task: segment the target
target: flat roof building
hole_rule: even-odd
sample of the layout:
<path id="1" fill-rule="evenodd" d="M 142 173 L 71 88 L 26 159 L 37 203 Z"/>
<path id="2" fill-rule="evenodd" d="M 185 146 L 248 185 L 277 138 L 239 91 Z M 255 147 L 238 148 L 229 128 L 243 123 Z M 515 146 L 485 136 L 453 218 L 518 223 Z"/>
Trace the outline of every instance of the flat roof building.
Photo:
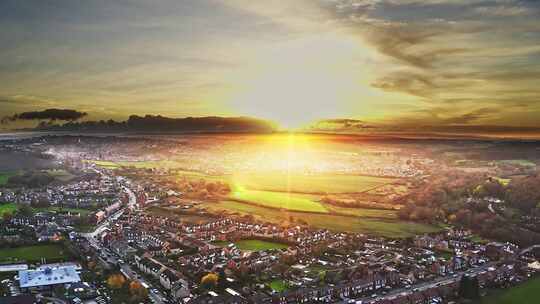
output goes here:
<path id="1" fill-rule="evenodd" d="M 37 288 L 54 285 L 70 283 L 80 282 L 81 280 L 79 275 L 76 270 L 75 266 L 59 266 L 57 267 L 46 267 L 33 270 L 25 270 L 19 271 L 19 280 L 21 288 Z"/>

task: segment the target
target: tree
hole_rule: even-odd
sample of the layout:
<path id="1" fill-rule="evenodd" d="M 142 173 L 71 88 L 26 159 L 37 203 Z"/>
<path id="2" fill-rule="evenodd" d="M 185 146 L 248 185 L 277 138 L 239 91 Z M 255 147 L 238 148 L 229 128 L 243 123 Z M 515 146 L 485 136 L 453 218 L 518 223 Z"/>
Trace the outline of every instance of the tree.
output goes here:
<path id="1" fill-rule="evenodd" d="M 25 204 L 24 204 L 19 208 L 18 213 L 22 216 L 31 216 L 33 213 L 32 208 L 29 206 Z"/>
<path id="2" fill-rule="evenodd" d="M 107 280 L 107 285 L 112 289 L 121 289 L 124 285 L 126 281 L 125 277 L 121 274 L 119 273 L 115 274 L 112 274 Z"/>
<path id="3" fill-rule="evenodd" d="M 7 212 L 2 215 L 3 221 L 4 223 L 8 223 L 10 222 L 12 218 L 12 214 L 8 212 Z"/>
<path id="4" fill-rule="evenodd" d="M 201 285 L 203 288 L 210 289 L 214 288 L 216 286 L 219 279 L 219 277 L 217 274 L 213 273 L 209 273 L 201 278 Z"/>
<path id="5" fill-rule="evenodd" d="M 483 186 L 484 194 L 487 196 L 499 198 L 504 198 L 505 193 L 505 189 L 504 185 L 501 184 L 499 180 L 495 179 L 489 179 Z"/>
<path id="6" fill-rule="evenodd" d="M 540 193 L 538 190 L 540 187 L 540 177 L 536 176 L 528 176 L 528 177 L 517 179 L 513 179 L 508 186 L 508 189 L 506 193 L 506 198 L 511 205 L 524 211 L 528 212 L 535 208 L 540 200 Z"/>
<path id="7" fill-rule="evenodd" d="M 459 290 L 459 296 L 466 299 L 478 299 L 479 297 L 479 283 L 477 278 L 476 277 L 472 278 L 466 275 L 463 275 L 460 281 Z"/>
<path id="8" fill-rule="evenodd" d="M 215 184 L 211 182 L 207 184 L 206 185 L 206 189 L 208 192 L 209 193 L 214 193 L 216 190 L 217 189 L 216 184 Z"/>
<path id="9" fill-rule="evenodd" d="M 138 281 L 131 281 L 129 285 L 129 293 L 135 298 L 140 301 L 140 300 L 144 299 L 148 296 L 148 292 L 147 289 L 142 286 L 142 284 Z"/>

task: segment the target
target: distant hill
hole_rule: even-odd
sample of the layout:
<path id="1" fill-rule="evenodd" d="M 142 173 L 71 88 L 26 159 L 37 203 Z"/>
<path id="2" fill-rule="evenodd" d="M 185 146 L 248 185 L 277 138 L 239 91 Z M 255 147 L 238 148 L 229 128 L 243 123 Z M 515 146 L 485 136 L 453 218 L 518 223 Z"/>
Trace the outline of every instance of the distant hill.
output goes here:
<path id="1" fill-rule="evenodd" d="M 119 122 L 111 120 L 105 121 L 90 121 L 76 122 L 72 121 L 62 124 L 41 123 L 36 129 L 40 131 L 58 131 L 81 132 L 132 132 L 187 133 L 224 133 L 228 132 L 251 133 L 268 133 L 276 130 L 276 126 L 272 122 L 264 120 L 246 117 L 215 117 L 217 116 L 205 117 L 169 118 L 169 117 L 149 115 L 144 116 L 132 115 L 125 121 Z"/>

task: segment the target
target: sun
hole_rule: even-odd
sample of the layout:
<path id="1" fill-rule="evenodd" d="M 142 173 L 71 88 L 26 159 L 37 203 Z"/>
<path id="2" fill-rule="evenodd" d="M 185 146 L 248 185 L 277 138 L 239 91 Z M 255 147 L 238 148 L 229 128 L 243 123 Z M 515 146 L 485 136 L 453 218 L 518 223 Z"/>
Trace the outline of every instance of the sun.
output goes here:
<path id="1" fill-rule="evenodd" d="M 233 106 L 237 111 L 243 114 L 272 120 L 278 124 L 284 129 L 291 130 L 302 128 L 320 119 L 340 117 L 346 114 L 350 109 L 350 105 L 359 100 L 363 93 L 362 77 L 365 76 L 358 67 L 353 68 L 350 63 L 352 59 L 359 62 L 368 55 L 358 42 L 335 34 L 318 35 L 288 42 L 265 51 L 253 60 L 253 67 L 237 79 L 238 83 L 237 93 L 234 97 Z"/>

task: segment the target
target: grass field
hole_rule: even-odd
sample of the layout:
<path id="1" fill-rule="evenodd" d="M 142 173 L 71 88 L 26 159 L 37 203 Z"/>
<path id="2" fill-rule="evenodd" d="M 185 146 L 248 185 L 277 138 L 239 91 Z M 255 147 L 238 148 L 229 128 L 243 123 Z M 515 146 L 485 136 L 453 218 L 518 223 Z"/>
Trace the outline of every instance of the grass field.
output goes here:
<path id="1" fill-rule="evenodd" d="M 395 179 L 389 178 L 354 175 L 326 174 L 311 175 L 276 173 L 251 173 L 217 176 L 211 176 L 196 172 L 185 171 L 178 174 L 189 178 L 197 178 L 213 179 L 228 182 L 232 185 L 252 190 L 260 190 L 276 192 L 286 192 L 318 194 L 329 193 L 357 193 L 367 191 L 382 185 L 392 183 Z M 182 163 L 172 160 L 161 160 L 157 161 L 137 161 L 133 162 L 121 161 L 114 162 L 108 161 L 90 161 L 100 166 L 110 168 L 126 167 L 145 168 L 181 168 Z"/>
<path id="2" fill-rule="evenodd" d="M 348 208 L 329 205 L 325 206 L 330 213 L 334 214 L 343 215 L 347 215 L 365 218 L 393 219 L 397 219 L 397 211 L 393 210 L 376 209 L 358 208 Z"/>
<path id="3" fill-rule="evenodd" d="M 315 201 L 316 197 L 309 195 L 289 193 L 252 190 L 248 190 L 243 188 L 236 188 L 230 195 L 231 199 L 255 203 L 264 206 L 272 208 L 285 209 L 293 211 L 315 212 L 320 213 L 324 213 L 328 212 L 324 206 L 320 203 Z"/>
<path id="4" fill-rule="evenodd" d="M 75 208 L 68 208 L 53 206 L 49 207 L 43 208 L 32 208 L 32 211 L 36 213 L 39 212 L 47 211 L 66 212 L 79 213 L 83 216 L 87 215 L 93 212 L 93 211 L 87 209 Z M 1 204 L 0 207 L 0 216 L 3 216 L 4 213 L 8 213 L 13 214 L 14 212 L 18 210 L 19 206 L 13 203 L 10 203 L 6 204 Z"/>
<path id="5" fill-rule="evenodd" d="M 72 180 L 75 176 L 67 171 L 66 170 L 58 169 L 54 169 L 52 170 L 48 170 L 46 171 L 50 176 L 55 178 L 55 179 L 60 181 L 63 182 L 68 182 Z"/>
<path id="6" fill-rule="evenodd" d="M 5 204 L 0 204 L 0 217 L 1 217 L 5 214 L 13 214 L 18 208 L 18 206 L 16 204 L 12 203 L 3 203 Z"/>
<path id="7" fill-rule="evenodd" d="M 40 245 L 28 246 L 12 248 L 6 248 L 0 249 L 0 262 L 11 262 L 20 261 L 35 262 L 39 262 L 41 258 L 47 259 L 47 262 L 51 262 L 65 260 L 69 259 L 69 255 L 65 249 L 60 245 L 54 245 L 48 244 L 46 245 Z"/>
<path id="8" fill-rule="evenodd" d="M 98 166 L 106 168 L 111 169 L 119 168 L 120 167 L 117 163 L 109 161 L 90 160 L 89 160 L 85 160 L 86 162 L 93 163 Z"/>
<path id="9" fill-rule="evenodd" d="M 102 167 L 113 169 L 123 167 L 146 168 L 177 168 L 181 165 L 178 162 L 170 160 L 148 161 L 113 161 L 91 160 L 87 160 L 87 162 L 90 162 Z"/>
<path id="10" fill-rule="evenodd" d="M 234 185 L 239 185 L 248 189 L 284 192 L 320 194 L 327 193 L 355 193 L 367 191 L 385 184 L 392 183 L 396 179 L 378 177 L 351 175 L 327 174 L 311 175 L 274 173 L 254 174 L 237 174 L 229 178 Z"/>
<path id="11" fill-rule="evenodd" d="M 278 292 L 282 292 L 286 291 L 289 287 L 287 283 L 283 280 L 272 280 L 268 285 L 273 291 Z"/>
<path id="12" fill-rule="evenodd" d="M 328 174 L 312 175 L 273 173 L 251 173 L 216 176 L 203 174 L 198 172 L 180 171 L 177 177 L 197 180 L 202 178 L 207 180 L 224 182 L 229 184 L 232 190 L 229 199 L 236 201 L 260 205 L 265 207 L 295 211 L 319 213 L 328 213 L 327 208 L 318 201 L 324 193 L 356 193 L 368 191 L 386 184 L 392 183 L 396 179 L 353 175 L 332 175 Z M 163 160 L 160 161 L 120 162 L 98 161 L 90 161 L 100 166 L 108 168 L 117 168 L 123 166 L 131 166 L 139 168 L 180 168 L 180 163 L 173 160 Z M 375 211 L 367 212 L 355 212 L 377 214 L 384 218 L 392 218 L 396 215 L 389 211 L 384 213 Z M 348 210 L 349 215 L 354 215 L 355 211 Z"/>
<path id="13" fill-rule="evenodd" d="M 79 213 L 82 215 L 80 216 L 85 216 L 93 212 L 93 211 L 87 209 L 77 208 L 67 208 L 63 207 L 51 206 L 52 207 L 42 208 L 33 208 L 34 212 L 48 211 L 63 212 Z"/>
<path id="14" fill-rule="evenodd" d="M 16 174 L 15 172 L 0 172 L 0 186 L 6 184 L 9 178 L 10 177 Z"/>
<path id="15" fill-rule="evenodd" d="M 539 303 L 540 295 L 540 277 L 536 277 L 518 286 L 507 289 L 501 290 L 496 290 L 491 293 L 486 297 L 481 299 L 480 304 L 535 304 Z"/>
<path id="16" fill-rule="evenodd" d="M 280 243 L 268 241 L 258 240 L 241 240 L 234 243 L 238 249 L 242 250 L 251 251 L 262 251 L 274 249 L 283 249 L 288 248 L 288 245 Z M 217 246 L 227 246 L 231 242 L 221 241 L 217 241 L 213 243 Z"/>
<path id="17" fill-rule="evenodd" d="M 280 224 L 287 220 L 291 217 L 305 221 L 309 225 L 316 228 L 328 229 L 334 231 L 341 231 L 371 234 L 389 237 L 401 238 L 408 237 L 420 234 L 439 231 L 441 227 L 418 223 L 401 221 L 396 219 L 365 218 L 349 216 L 343 216 L 328 214 L 318 214 L 314 213 L 310 214 L 299 212 L 271 209 L 249 204 L 233 201 L 225 201 L 218 203 L 205 203 L 204 205 L 209 211 L 218 213 L 222 211 L 226 211 L 243 215 L 251 215 L 260 220 Z M 376 212 L 383 210 L 374 210 Z"/>

